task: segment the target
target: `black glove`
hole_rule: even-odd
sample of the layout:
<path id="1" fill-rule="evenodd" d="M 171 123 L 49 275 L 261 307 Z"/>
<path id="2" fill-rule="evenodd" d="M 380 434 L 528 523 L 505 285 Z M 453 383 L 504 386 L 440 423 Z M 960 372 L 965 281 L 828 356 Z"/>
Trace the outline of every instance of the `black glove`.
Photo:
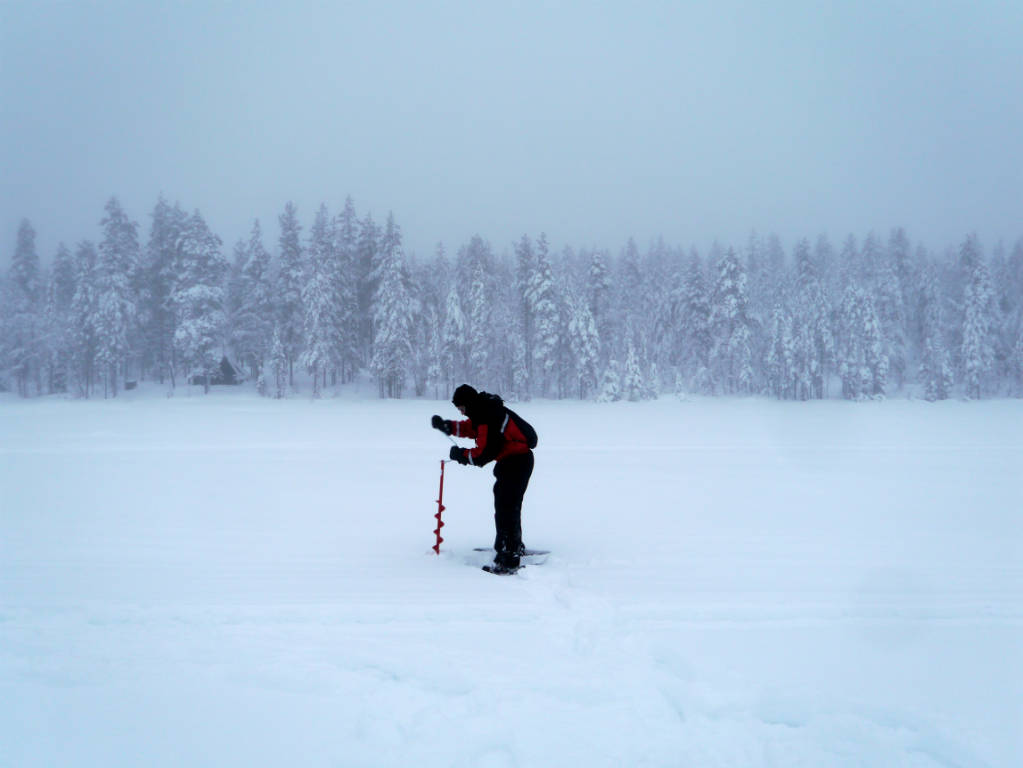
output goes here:
<path id="1" fill-rule="evenodd" d="M 468 465 L 469 461 L 465 450 L 456 446 L 452 446 L 449 455 L 450 459 L 464 465 Z"/>
<path id="2" fill-rule="evenodd" d="M 438 415 L 434 415 L 431 421 L 432 427 L 439 430 L 449 437 L 453 432 L 453 428 L 450 422 L 443 419 Z"/>

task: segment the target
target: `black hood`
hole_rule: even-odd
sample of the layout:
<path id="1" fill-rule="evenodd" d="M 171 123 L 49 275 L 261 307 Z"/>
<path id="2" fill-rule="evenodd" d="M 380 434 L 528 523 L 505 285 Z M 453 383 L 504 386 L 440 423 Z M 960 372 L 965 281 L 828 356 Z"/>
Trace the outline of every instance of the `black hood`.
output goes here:
<path id="1" fill-rule="evenodd" d="M 452 403 L 457 407 L 461 406 L 467 409 L 475 402 L 480 394 L 474 388 L 467 384 L 463 384 L 455 389 L 452 399 Z"/>

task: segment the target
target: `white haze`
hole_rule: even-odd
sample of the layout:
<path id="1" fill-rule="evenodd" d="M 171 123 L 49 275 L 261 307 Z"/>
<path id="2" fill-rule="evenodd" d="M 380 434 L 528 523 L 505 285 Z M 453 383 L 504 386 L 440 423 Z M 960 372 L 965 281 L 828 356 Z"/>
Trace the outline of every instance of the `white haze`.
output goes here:
<path id="1" fill-rule="evenodd" d="M 49 261 L 59 241 L 97 239 L 103 203 L 116 194 L 134 219 L 144 222 L 160 194 L 202 213 L 227 244 L 246 234 L 257 216 L 275 241 L 276 217 L 290 199 L 307 220 L 321 201 L 338 211 L 346 195 L 381 221 L 392 210 L 404 230 L 406 249 L 426 256 L 440 240 L 453 249 L 477 232 L 501 250 L 524 233 L 546 232 L 553 246 L 618 247 L 631 235 L 642 243 L 661 234 L 672 244 L 742 243 L 752 229 L 779 234 L 785 243 L 826 232 L 835 240 L 900 226 L 933 248 L 956 243 L 973 230 L 988 244 L 1022 235 L 1023 136 L 1023 5 L 1003 2 L 713 3 L 640 2 L 605 7 L 590 3 L 367 2 L 359 3 L 46 2 L 0 1 L 0 245 L 10 250 L 23 216 L 38 230 L 40 254 Z"/>

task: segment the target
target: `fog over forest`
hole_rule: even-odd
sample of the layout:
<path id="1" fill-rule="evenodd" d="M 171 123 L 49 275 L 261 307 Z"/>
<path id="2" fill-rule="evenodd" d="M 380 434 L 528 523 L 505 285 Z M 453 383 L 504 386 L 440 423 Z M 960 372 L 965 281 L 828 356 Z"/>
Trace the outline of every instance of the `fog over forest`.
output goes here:
<path id="1" fill-rule="evenodd" d="M 173 393 L 234 379 L 268 397 L 329 397 L 356 389 L 387 397 L 446 396 L 463 380 L 511 398 L 634 400 L 663 395 L 755 395 L 786 399 L 983 398 L 1023 396 L 1023 240 L 1023 4 L 991 0 L 910 0 L 825 4 L 810 1 L 480 3 L 476 0 L 253 3 L 3 0 L 0 17 L 0 389 L 12 397 L 117 398 L 130 386 Z"/>
<path id="2" fill-rule="evenodd" d="M 329 396 L 361 376 L 373 379 L 381 397 L 445 396 L 463 380 L 512 398 L 649 399 L 665 394 L 764 395 L 787 399 L 915 397 L 929 399 L 1023 396 L 1023 243 L 987 245 L 973 232 L 940 252 L 931 252 L 899 227 L 831 241 L 825 234 L 784 245 L 776 235 L 752 233 L 744 244 L 716 244 L 707 251 L 658 239 L 603 248 L 552 248 L 543 232 L 525 234 L 513 244 L 493 244 L 478 235 L 421 259 L 406 257 L 400 223 L 392 213 L 382 222 L 356 210 L 350 197 L 339 211 L 324 206 L 303 216 L 290 202 L 279 215 L 279 239 L 268 242 L 257 219 L 248 237 L 229 245 L 210 229 L 201 213 L 161 198 L 143 218 L 111 197 L 102 213 L 100 242 L 61 243 L 52 259 L 41 259 L 32 222 L 23 219 L 0 290 L 0 388 L 27 397 L 63 394 L 75 398 L 112 397 L 141 382 L 158 382 L 170 388 L 249 380 L 263 396 Z"/>

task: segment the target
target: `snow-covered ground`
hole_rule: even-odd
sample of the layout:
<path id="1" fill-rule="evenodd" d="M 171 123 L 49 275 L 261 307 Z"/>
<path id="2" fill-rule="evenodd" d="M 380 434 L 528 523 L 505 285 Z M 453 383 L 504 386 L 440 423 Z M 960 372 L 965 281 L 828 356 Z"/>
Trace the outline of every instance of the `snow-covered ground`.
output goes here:
<path id="1" fill-rule="evenodd" d="M 0 762 L 1 766 L 785 766 L 1020 766 L 1023 753 L 1023 401 L 791 403 L 732 399 L 603 404 L 536 401 L 517 407 L 540 433 L 536 470 L 524 507 L 524 541 L 553 551 L 549 561 L 509 578 L 476 569 L 472 547 L 492 542 L 490 471 L 447 465 L 443 555 L 432 554 L 439 467 L 450 443 L 429 427 L 430 414 L 457 415 L 447 402 L 361 398 L 271 401 L 236 392 L 168 399 L 134 391 L 113 402 L 0 401 Z"/>

